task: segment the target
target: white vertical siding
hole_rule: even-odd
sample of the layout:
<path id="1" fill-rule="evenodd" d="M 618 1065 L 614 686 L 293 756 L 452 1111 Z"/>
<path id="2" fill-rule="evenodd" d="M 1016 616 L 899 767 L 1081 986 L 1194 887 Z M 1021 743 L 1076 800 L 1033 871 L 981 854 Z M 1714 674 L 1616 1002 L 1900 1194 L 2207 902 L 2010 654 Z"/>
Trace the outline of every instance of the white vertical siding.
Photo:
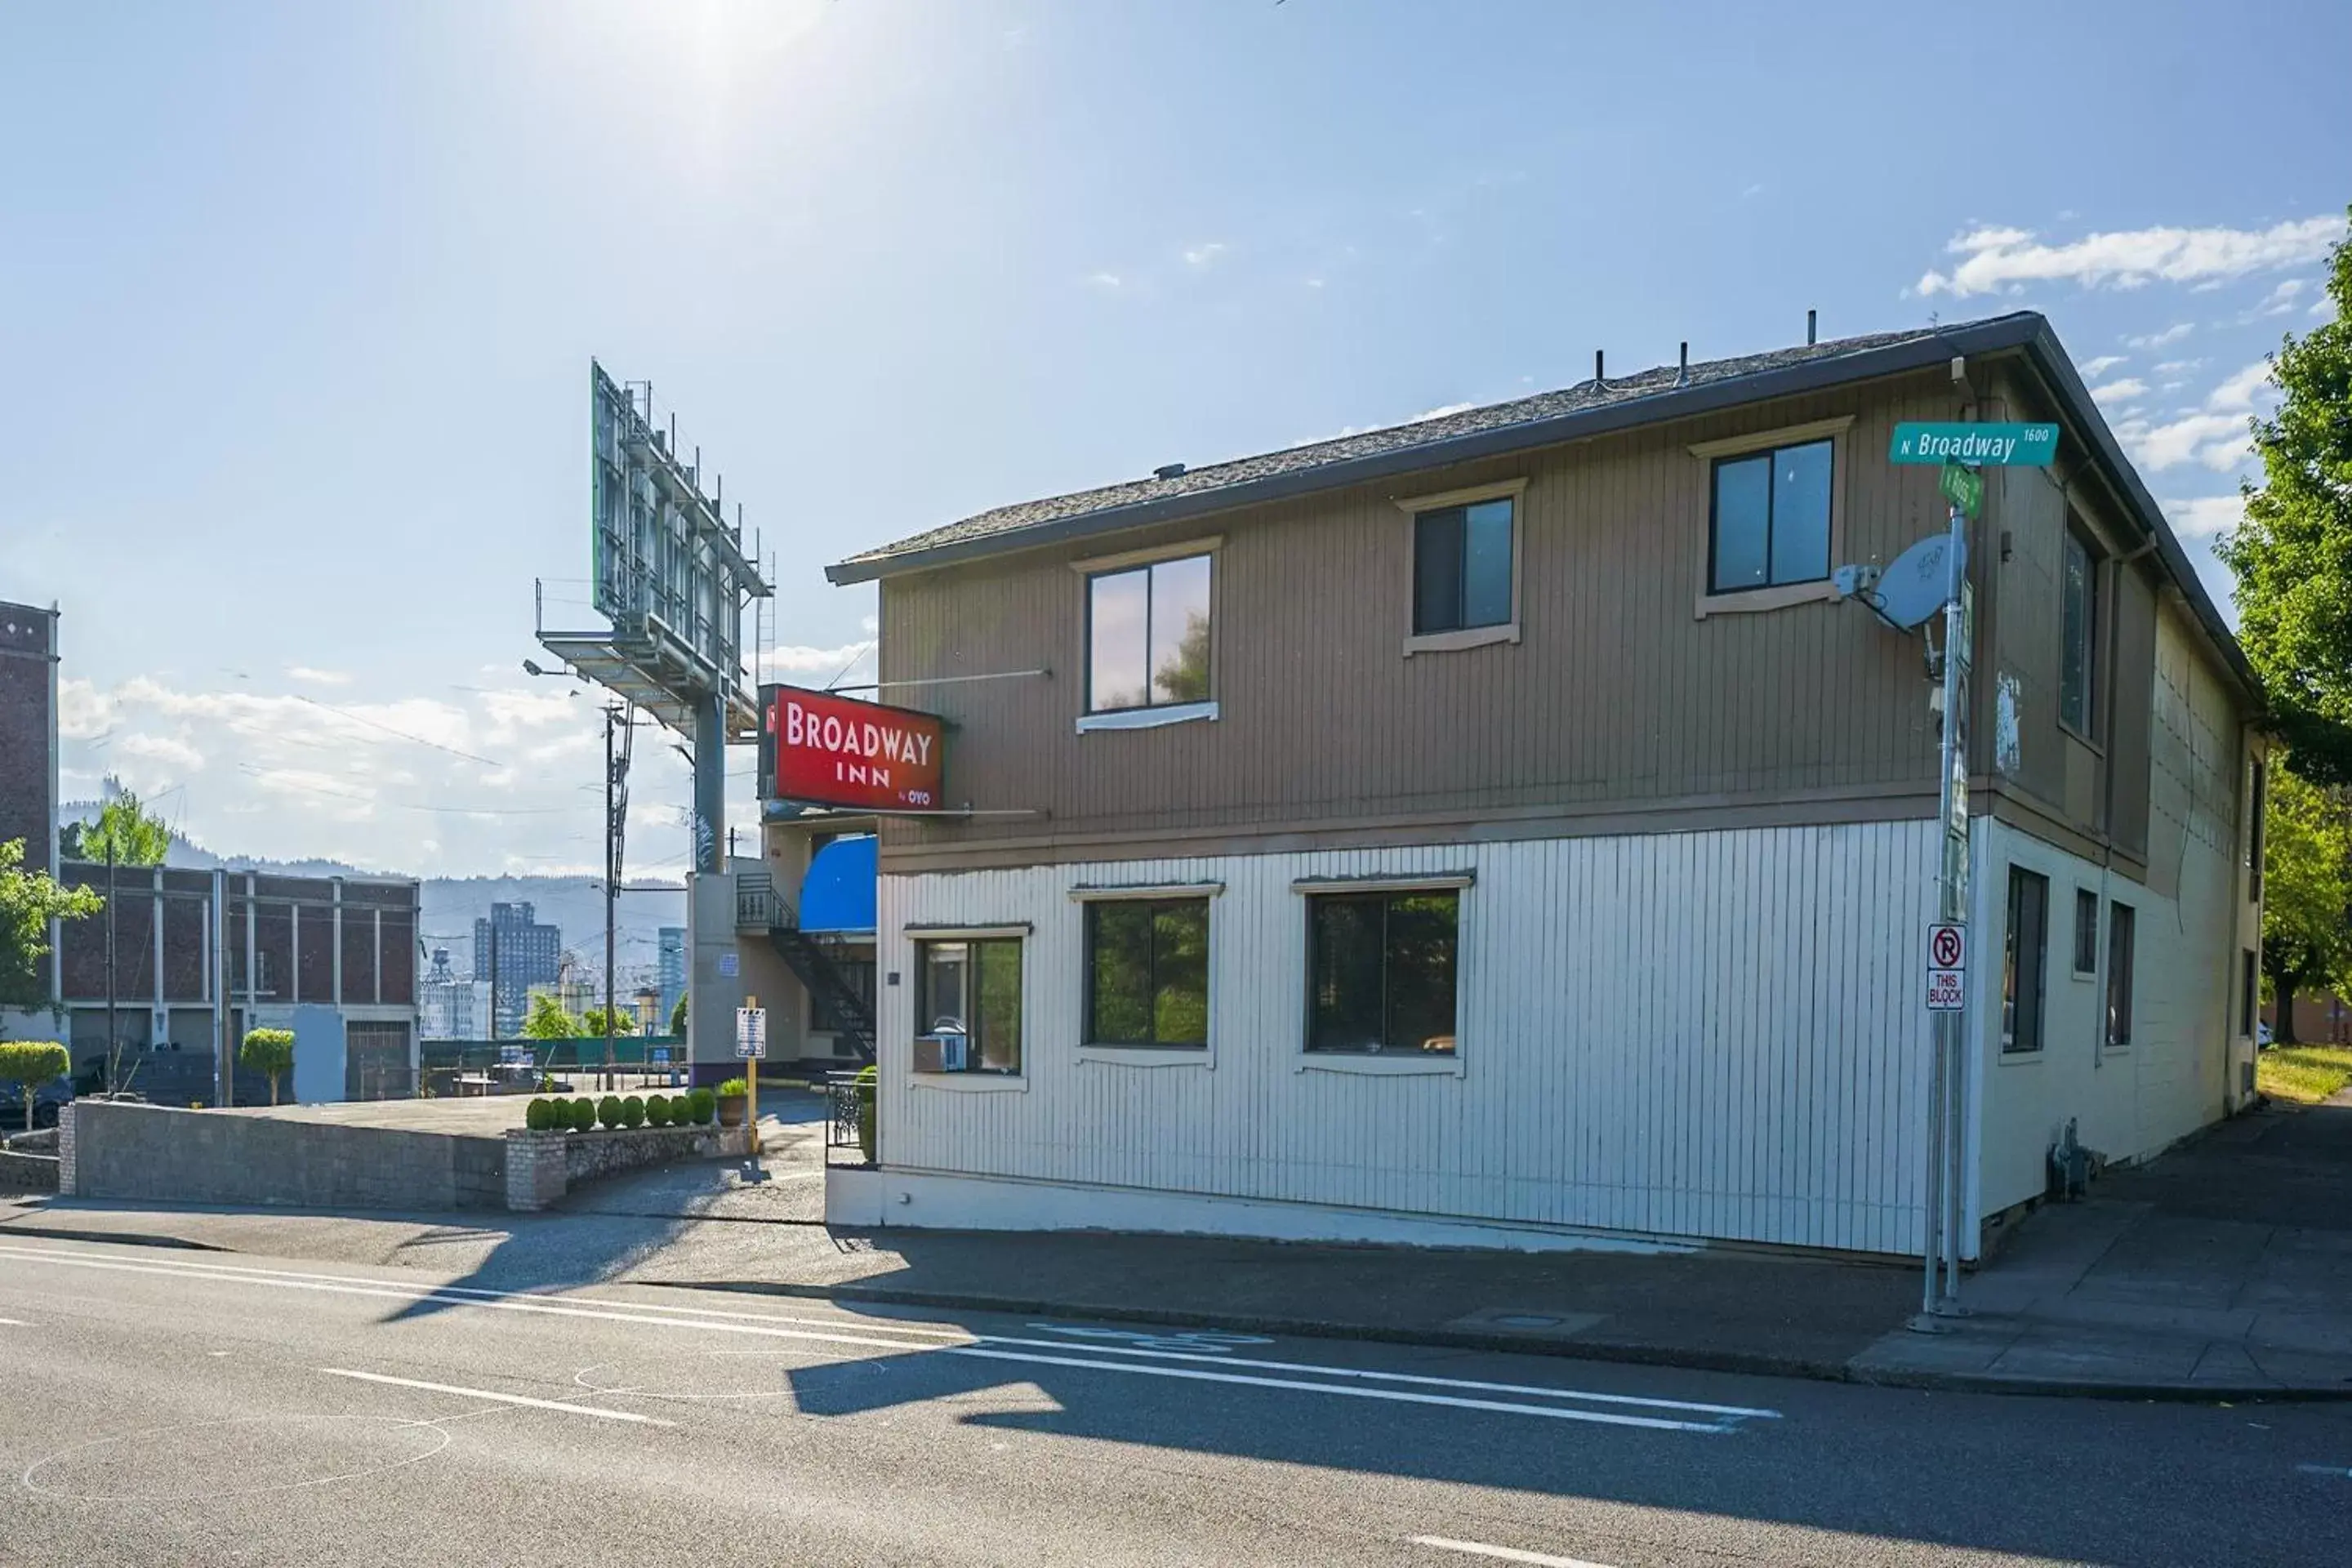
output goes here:
<path id="1" fill-rule="evenodd" d="M 1917 1247 L 1918 1125 L 1926 1039 L 1916 952 L 1933 902 L 1933 824 L 1925 821 L 1047 867 L 881 879 L 882 1159 L 891 1167 L 1335 1205 L 1412 1213 L 1887 1252 Z M 1462 901 L 1458 1075 L 1383 1077 L 1311 1069 L 1300 1048 L 1305 1008 L 1305 911 L 1294 879 L 1467 870 L 1477 879 Z M 1081 1058 L 1082 919 L 1073 883 L 1224 882 L 1211 909 L 1211 1049 L 1199 1065 L 1149 1067 Z M 908 1074 L 914 950 L 906 925 L 1031 925 L 1024 954 L 1024 1074 L 1017 1089 L 934 1088 Z"/>

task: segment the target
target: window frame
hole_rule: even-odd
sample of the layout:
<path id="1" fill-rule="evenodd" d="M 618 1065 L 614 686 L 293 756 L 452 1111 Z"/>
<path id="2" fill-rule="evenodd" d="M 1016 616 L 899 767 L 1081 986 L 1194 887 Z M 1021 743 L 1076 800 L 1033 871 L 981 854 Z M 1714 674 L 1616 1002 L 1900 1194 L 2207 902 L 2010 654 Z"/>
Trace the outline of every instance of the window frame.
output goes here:
<path id="1" fill-rule="evenodd" d="M 2098 975 L 2099 948 L 2101 924 L 2099 894 L 2092 889 L 2078 887 L 2075 890 L 2075 918 L 2073 953 L 2073 978 L 2090 981 Z M 2092 962 L 2086 967 L 2082 961 L 2087 949 Z"/>
<path id="2" fill-rule="evenodd" d="M 2249 900 L 2258 904 L 2263 898 L 2266 851 L 2267 758 L 2256 753 L 2251 760 L 2247 860 Z"/>
<path id="3" fill-rule="evenodd" d="M 1207 1038 L 1204 1046 L 1154 1046 L 1094 1045 L 1081 1038 L 1073 1050 L 1078 1062 L 1111 1065 L 1127 1068 L 1214 1068 L 1219 1030 L 1216 1018 L 1218 945 L 1223 923 L 1216 917 L 1213 903 L 1226 889 L 1222 879 L 1187 882 L 1136 884 L 1076 884 L 1066 889 L 1069 901 L 1079 905 L 1124 900 L 1165 901 L 1202 900 L 1210 900 L 1207 960 Z M 1076 1035 L 1085 1036 L 1091 1016 L 1092 964 L 1087 942 L 1088 917 L 1081 908 L 1076 937 L 1078 1005 Z"/>
<path id="4" fill-rule="evenodd" d="M 2048 876 L 2012 862 L 2006 893 L 2001 992 L 2000 1053 L 2004 1058 L 2041 1059 L 2046 1045 L 2048 918 Z M 2032 954 L 2032 999 L 2031 1043 L 2018 1043 L 2024 1034 L 2018 1026 L 2026 1016 L 2021 1005 L 2024 976 L 2022 944 L 2019 942 L 2020 892 L 2038 892 L 2040 904 L 2039 938 Z"/>
<path id="5" fill-rule="evenodd" d="M 2249 1039 L 2258 1039 L 2260 975 L 2259 954 L 2254 948 L 2242 948 L 2241 995 L 2238 1037 Z"/>
<path id="6" fill-rule="evenodd" d="M 2103 590 L 2106 556 L 2086 527 L 2071 512 L 2062 538 L 2058 587 L 2060 597 L 2056 721 L 2062 731 L 2097 750 L 2102 679 L 2099 660 L 2100 629 L 2107 595 Z M 2086 613 L 2082 628 L 2084 686 L 2080 725 L 2067 716 L 2068 693 L 2065 677 L 2068 637 L 2065 575 L 2071 552 L 2079 551 L 2084 558 Z"/>
<path id="7" fill-rule="evenodd" d="M 1832 578 L 1843 548 L 1851 454 L 1849 435 L 1856 416 L 1846 415 L 1686 445 L 1685 452 L 1700 461 L 1705 495 L 1694 618 L 1704 619 L 1716 615 L 1767 612 L 1836 598 Z M 1830 575 L 1811 580 L 1718 591 L 1714 586 L 1716 550 L 1716 464 L 1825 440 L 1831 444 L 1830 506 L 1828 548 Z"/>
<path id="8" fill-rule="evenodd" d="M 1526 551 L 1528 478 L 1519 477 L 1496 482 L 1430 493 L 1391 499 L 1402 516 L 1404 577 L 1402 656 L 1463 650 L 1523 640 L 1523 579 Z M 1504 623 L 1428 633 L 1415 630 L 1419 579 L 1418 543 L 1420 519 L 1426 514 L 1505 499 L 1511 502 L 1511 603 L 1509 617 Z"/>
<path id="9" fill-rule="evenodd" d="M 910 929 L 907 933 L 914 944 L 911 965 L 912 1016 L 908 1040 L 933 1032 L 926 1026 L 925 1016 L 929 1013 L 929 948 L 943 945 L 961 945 L 971 951 L 984 946 L 1010 946 L 1014 950 L 1018 981 L 1018 1060 L 1012 1068 L 969 1066 L 961 1072 L 938 1073 L 910 1069 L 909 1078 L 919 1085 L 940 1087 L 973 1080 L 971 1087 L 1025 1085 L 1029 1058 L 1028 925 L 1016 926 Z M 983 1035 L 975 1017 L 967 1019 L 966 1035 L 975 1059 L 984 1053 Z M 971 973 L 967 988 L 977 983 L 982 960 L 974 952 L 966 959 Z"/>
<path id="10" fill-rule="evenodd" d="M 2107 911 L 2106 971 L 2103 996 L 2103 1033 L 2105 1048 L 2111 1051 L 2127 1049 L 2133 1042 L 2137 944 L 2136 907 L 2119 900 L 2110 900 Z"/>
<path id="11" fill-rule="evenodd" d="M 1078 666 L 1082 672 L 1081 708 L 1076 722 L 1076 731 L 1155 728 L 1192 720 L 1216 720 L 1220 715 L 1218 669 L 1222 662 L 1219 633 L 1223 535 L 1213 535 L 1068 562 L 1071 570 L 1081 578 L 1081 614 L 1079 617 Z M 1209 571 L 1209 650 L 1206 697 L 1181 701 L 1156 700 L 1152 694 L 1150 652 L 1151 644 L 1151 568 L 1194 559 L 1204 559 Z M 1146 574 L 1144 635 L 1146 701 L 1139 705 L 1108 709 L 1096 707 L 1094 653 L 1095 587 L 1097 581 L 1139 571 Z"/>
<path id="12" fill-rule="evenodd" d="M 1139 896 L 1084 899 L 1081 902 L 1080 964 L 1081 981 L 1079 1046 L 1086 1052 L 1182 1053 L 1187 1058 L 1206 1055 L 1213 1027 L 1213 945 L 1214 926 L 1213 893 L 1199 889 L 1168 890 Z M 1199 1041 L 1103 1039 L 1097 1036 L 1097 981 L 1095 957 L 1097 923 L 1106 906 L 1141 907 L 1151 919 L 1161 910 L 1198 904 L 1201 913 L 1202 938 L 1202 1034 Z M 1158 947 L 1155 940 L 1147 957 L 1146 1007 L 1152 1012 L 1158 993 Z"/>
<path id="13" fill-rule="evenodd" d="M 1464 1048 L 1463 1010 L 1465 988 L 1465 955 L 1472 878 L 1466 874 L 1427 878 L 1303 879 L 1292 885 L 1303 900 L 1299 1068 L 1384 1073 L 1461 1076 Z M 1370 897 L 1382 899 L 1381 1005 L 1384 1047 L 1373 1051 L 1316 1047 L 1317 910 L 1323 900 Z M 1447 893 L 1454 900 L 1452 962 L 1454 1047 L 1446 1052 L 1385 1048 L 1393 1004 L 1389 984 L 1389 906 L 1397 899 Z"/>

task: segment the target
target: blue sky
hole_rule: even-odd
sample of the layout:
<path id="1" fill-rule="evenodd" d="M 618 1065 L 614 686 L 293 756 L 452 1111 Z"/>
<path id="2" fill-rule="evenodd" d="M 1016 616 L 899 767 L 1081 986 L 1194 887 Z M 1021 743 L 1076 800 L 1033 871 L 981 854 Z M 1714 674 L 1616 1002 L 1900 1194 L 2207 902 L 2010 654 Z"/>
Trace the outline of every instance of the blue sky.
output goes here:
<path id="1" fill-rule="evenodd" d="M 2030 307 L 2047 311 L 2185 536 L 2227 526 L 2263 352 L 2314 322 L 2322 250 L 2352 199 L 2352 6 L 2312 5 L 1601 5 L 1241 0 L 515 4 L 403 4 L 0 5 L 0 403 L 20 458 L 0 497 L 0 596 L 64 605 L 68 791 L 116 770 L 213 847 L 441 873 L 584 868 L 597 858 L 593 702 L 526 679 L 535 577 L 557 602 L 585 597 L 587 360 L 653 384 L 779 563 L 772 668 L 823 681 L 862 657 L 873 598 L 824 584 L 827 560 L 988 506 L 1578 382 L 1600 346 L 1617 368 L 1797 342 L 1811 306 L 1829 336 Z M 652 743 L 641 753 L 632 853 L 649 872 L 683 864 L 684 769 Z"/>

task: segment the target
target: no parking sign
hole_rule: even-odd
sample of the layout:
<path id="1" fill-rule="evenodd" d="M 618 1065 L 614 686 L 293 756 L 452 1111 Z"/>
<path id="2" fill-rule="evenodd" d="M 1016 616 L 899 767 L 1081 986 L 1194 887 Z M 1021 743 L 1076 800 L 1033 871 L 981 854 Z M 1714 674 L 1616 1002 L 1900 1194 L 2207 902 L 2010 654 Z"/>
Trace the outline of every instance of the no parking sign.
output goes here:
<path id="1" fill-rule="evenodd" d="M 1958 922 L 1933 922 L 1927 928 L 1927 1007 L 1931 1012 L 1961 1011 L 1963 1005 L 1967 952 L 1966 925 Z"/>

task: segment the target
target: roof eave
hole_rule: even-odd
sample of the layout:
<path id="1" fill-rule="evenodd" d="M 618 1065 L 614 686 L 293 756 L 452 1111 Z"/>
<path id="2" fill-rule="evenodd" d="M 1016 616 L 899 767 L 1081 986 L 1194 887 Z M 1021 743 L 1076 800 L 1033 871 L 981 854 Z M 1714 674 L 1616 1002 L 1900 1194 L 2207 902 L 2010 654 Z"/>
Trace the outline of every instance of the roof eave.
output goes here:
<path id="1" fill-rule="evenodd" d="M 2049 334 L 2040 316 L 2022 313 L 1947 330 L 1908 342 L 1666 391 L 1629 400 L 1204 490 L 1121 505 L 917 551 L 856 558 L 826 567 L 826 576 L 835 585 L 845 585 L 1307 495 L 1408 473 L 1525 450 L 1938 365 L 1953 357 L 2018 349 Z"/>

